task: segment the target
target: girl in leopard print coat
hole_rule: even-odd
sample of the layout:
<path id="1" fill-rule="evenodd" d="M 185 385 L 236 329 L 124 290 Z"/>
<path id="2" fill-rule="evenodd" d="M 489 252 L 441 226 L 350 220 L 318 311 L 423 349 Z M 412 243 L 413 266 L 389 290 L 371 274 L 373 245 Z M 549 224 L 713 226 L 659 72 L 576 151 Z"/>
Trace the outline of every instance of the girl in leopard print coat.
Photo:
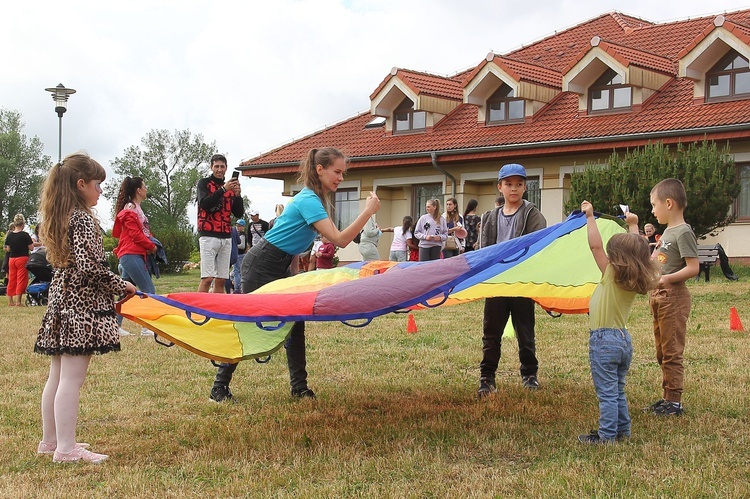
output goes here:
<path id="1" fill-rule="evenodd" d="M 47 246 L 47 258 L 55 269 L 49 292 L 49 302 L 34 348 L 35 352 L 51 356 L 49 376 L 42 394 L 42 415 L 43 437 L 38 448 L 38 454 L 53 454 L 53 462 L 70 462 L 81 461 L 97 464 L 105 460 L 108 456 L 88 451 L 88 444 L 75 442 L 80 389 L 84 381 L 91 356 L 120 350 L 119 337 L 114 306 L 114 295 L 134 294 L 135 287 L 110 271 L 105 259 L 101 230 L 91 211 L 98 201 L 106 174 L 101 165 L 83 153 L 70 155 L 51 169 L 43 187 L 40 209 L 43 219 L 42 236 Z"/>

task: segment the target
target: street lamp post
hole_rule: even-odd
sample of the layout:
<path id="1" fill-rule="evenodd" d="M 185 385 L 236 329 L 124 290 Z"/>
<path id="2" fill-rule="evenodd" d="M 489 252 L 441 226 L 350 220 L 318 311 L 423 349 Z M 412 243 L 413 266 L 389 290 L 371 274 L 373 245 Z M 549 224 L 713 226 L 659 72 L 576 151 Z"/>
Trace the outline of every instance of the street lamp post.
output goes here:
<path id="1" fill-rule="evenodd" d="M 52 93 L 52 97 L 55 102 L 55 111 L 57 112 L 59 119 L 59 157 L 58 162 L 62 162 L 62 121 L 63 115 L 66 111 L 67 107 L 67 102 L 69 95 L 74 94 L 77 90 L 67 88 L 61 83 L 54 87 L 44 89 L 47 91 Z"/>

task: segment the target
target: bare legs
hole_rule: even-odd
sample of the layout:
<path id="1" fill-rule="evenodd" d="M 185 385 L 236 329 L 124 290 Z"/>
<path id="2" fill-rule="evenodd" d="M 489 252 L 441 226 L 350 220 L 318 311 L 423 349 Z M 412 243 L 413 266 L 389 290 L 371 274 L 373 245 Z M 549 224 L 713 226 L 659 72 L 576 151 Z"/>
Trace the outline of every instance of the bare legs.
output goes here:
<path id="1" fill-rule="evenodd" d="M 202 277 L 199 285 L 198 292 L 203 292 L 224 293 L 225 279 L 208 277 L 203 279 Z"/>
<path id="2" fill-rule="evenodd" d="M 23 303 L 23 294 L 19 295 L 13 295 L 15 296 L 8 295 L 8 306 L 24 306 Z"/>
<path id="3" fill-rule="evenodd" d="M 74 449 L 76 442 L 75 438 L 79 406 L 80 390 L 84 381 L 91 356 L 78 356 L 64 354 L 60 356 L 52 356 L 51 360 L 49 376 L 43 392 L 41 405 L 43 434 L 42 441 L 50 443 L 57 442 L 57 450 L 62 453 L 69 453 Z"/>

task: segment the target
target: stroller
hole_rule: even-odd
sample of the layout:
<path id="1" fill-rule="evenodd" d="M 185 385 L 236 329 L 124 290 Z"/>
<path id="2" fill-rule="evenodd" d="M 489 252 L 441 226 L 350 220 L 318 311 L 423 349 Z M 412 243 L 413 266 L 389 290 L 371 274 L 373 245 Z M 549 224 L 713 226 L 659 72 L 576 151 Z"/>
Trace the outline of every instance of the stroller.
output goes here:
<path id="1" fill-rule="evenodd" d="M 38 251 L 31 254 L 26 265 L 26 269 L 33 274 L 34 278 L 30 282 L 26 291 L 26 302 L 27 306 L 42 306 L 47 305 L 49 289 L 53 274 L 53 267 L 47 262 L 45 251 Z"/>

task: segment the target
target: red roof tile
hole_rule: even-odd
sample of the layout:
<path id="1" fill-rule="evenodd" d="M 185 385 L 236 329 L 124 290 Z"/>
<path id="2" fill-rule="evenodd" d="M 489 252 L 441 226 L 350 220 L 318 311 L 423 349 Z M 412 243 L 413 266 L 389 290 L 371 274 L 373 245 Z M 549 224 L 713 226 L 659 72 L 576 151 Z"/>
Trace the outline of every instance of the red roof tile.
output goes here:
<path id="1" fill-rule="evenodd" d="M 562 75 L 558 72 L 534 65 L 497 55 L 494 55 L 492 62 L 505 71 L 509 76 L 517 81 L 527 81 L 560 89 L 562 85 Z M 474 78 L 489 62 L 485 59 L 468 74 L 464 80 L 463 87 L 466 87 Z"/>
<path id="2" fill-rule="evenodd" d="M 393 68 L 396 69 L 394 76 L 393 72 L 384 79 L 375 91 L 371 94 L 370 99 L 372 99 L 383 89 L 392 78 L 397 77 L 407 85 L 414 93 L 418 95 L 422 94 L 458 100 L 463 100 L 462 87 L 463 80 L 469 72 L 463 72 L 451 77 L 447 77 L 438 75 L 402 69 Z"/>
<path id="3" fill-rule="evenodd" d="M 660 56 L 643 51 L 630 48 L 611 42 L 601 41 L 598 46 L 605 51 L 625 66 L 633 65 L 653 70 L 672 75 L 676 75 L 677 70 L 676 63 L 665 57 Z"/>
<path id="4" fill-rule="evenodd" d="M 613 41 L 623 41 L 627 35 L 635 29 L 651 25 L 651 23 L 633 17 L 618 13 L 608 13 L 550 36 L 523 48 L 510 52 L 507 57 L 562 73 L 579 54 L 583 50 L 588 50 L 590 46 L 590 41 L 594 36 Z"/>
<path id="5" fill-rule="evenodd" d="M 517 74 L 517 81 L 525 80 L 560 89 L 562 85 L 562 74 L 539 66 L 499 56 L 495 56 L 494 62 L 511 74 Z"/>

